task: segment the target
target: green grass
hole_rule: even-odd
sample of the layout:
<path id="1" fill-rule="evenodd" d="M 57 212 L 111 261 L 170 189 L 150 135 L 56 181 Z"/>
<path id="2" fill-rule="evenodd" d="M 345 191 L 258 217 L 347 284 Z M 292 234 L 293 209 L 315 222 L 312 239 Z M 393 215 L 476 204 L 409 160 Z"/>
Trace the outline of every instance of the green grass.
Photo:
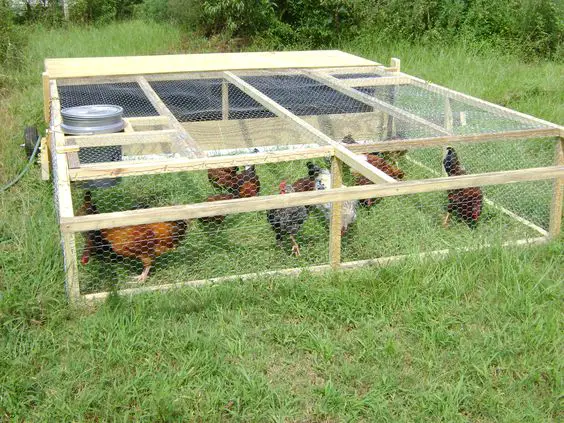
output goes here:
<path id="1" fill-rule="evenodd" d="M 527 250 L 499 249 L 453 256 L 442 262 L 413 260 L 384 269 L 375 268 L 320 276 L 306 274 L 296 278 L 272 278 L 121 299 L 113 297 L 98 308 L 75 310 L 67 305 L 62 282 L 64 277 L 50 184 L 41 182 L 36 167 L 16 187 L 0 196 L 0 416 L 7 421 L 88 421 L 92 420 L 203 421 L 557 421 L 561 413 L 559 403 L 562 390 L 561 332 L 563 251 L 561 240 Z M 3 112 L 0 116 L 0 182 L 8 181 L 25 163 L 19 146 L 23 125 L 41 121 L 41 61 L 48 56 L 126 55 L 211 50 L 214 45 L 170 27 L 132 22 L 98 28 L 51 30 L 32 28 L 27 67 L 11 76 L 14 88 L 0 100 Z M 363 40 L 343 48 L 383 62 L 392 54 L 400 57 L 405 71 L 558 123 L 564 122 L 562 65 L 546 62 L 526 65 L 509 56 L 457 46 L 443 50 L 404 45 L 386 46 Z M 454 223 L 451 232 L 439 229 L 443 198 L 427 194 L 411 199 L 400 217 L 390 198 L 362 215 L 372 225 L 386 228 L 384 237 L 354 228 L 345 240 L 344 257 L 352 259 L 371 258 L 373 250 L 389 256 L 413 247 L 440 248 L 476 238 L 464 224 Z M 297 265 L 288 255 L 272 249 L 274 241 L 262 213 L 225 220 L 224 231 L 261 239 L 256 247 L 267 255 L 264 261 L 237 252 L 237 243 L 221 234 L 206 234 L 190 253 L 199 259 L 198 266 L 177 267 L 183 250 L 162 259 L 155 277 L 165 280 L 183 273 L 228 272 L 255 266 L 282 267 Z M 479 237 L 523 235 L 523 228 L 510 228 L 511 222 L 487 207 L 488 222 L 476 230 Z M 302 261 L 317 260 L 326 252 L 315 243 L 326 230 L 321 219 L 313 219 L 302 237 L 311 252 Z M 547 212 L 540 212 L 539 203 L 545 204 L 545 196 L 520 201 L 523 213 L 545 225 Z M 487 194 L 507 206 L 523 189 L 523 183 L 509 190 L 493 189 Z M 148 199 L 171 203 L 180 193 L 162 188 L 162 192 L 146 193 Z M 124 280 L 134 274 L 130 267 L 116 263 L 109 267 Z M 223 265 L 205 252 L 210 245 L 225 253 Z M 196 199 L 206 194 L 204 177 L 191 195 Z M 102 263 L 93 259 L 89 272 L 108 272 Z M 534 192 L 549 193 L 550 185 L 532 182 Z M 256 231 L 240 232 L 255 222 L 263 222 Z M 295 174 L 293 169 L 281 167 L 280 174 Z M 406 228 L 420 230 L 418 237 Z M 533 158 L 544 163 L 543 154 Z M 195 231 L 205 231 L 197 222 Z"/>

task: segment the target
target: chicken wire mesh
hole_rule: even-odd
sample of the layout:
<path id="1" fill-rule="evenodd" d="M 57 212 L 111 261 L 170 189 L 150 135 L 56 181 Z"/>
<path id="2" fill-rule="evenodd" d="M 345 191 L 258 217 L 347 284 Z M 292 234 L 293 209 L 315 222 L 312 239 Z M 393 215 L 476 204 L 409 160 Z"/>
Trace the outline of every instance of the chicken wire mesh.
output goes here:
<path id="1" fill-rule="evenodd" d="M 77 237 L 77 258 L 80 262 L 79 275 L 82 293 L 127 286 L 139 280 L 152 284 L 178 282 L 301 266 L 324 264 L 328 262 L 328 215 L 314 213 L 314 207 L 299 207 L 205 217 L 185 221 L 173 221 L 84 232 Z M 77 207 L 76 214 L 83 215 L 173 205 L 198 203 L 249 197 L 316 190 L 316 179 L 321 172 L 328 172 L 326 159 L 316 159 L 230 168 L 213 169 L 208 171 L 182 172 L 163 175 L 137 176 L 124 177 L 118 187 L 87 189 L 76 184 L 73 188 L 73 202 Z"/>
<path id="2" fill-rule="evenodd" d="M 329 222 L 332 207 L 329 202 L 312 206 L 234 214 L 77 233 L 78 277 L 83 294 L 131 286 L 136 283 L 162 284 L 329 263 Z M 546 236 L 552 187 L 549 180 L 391 197 L 350 201 L 342 203 L 342 261 L 351 261 Z M 301 191 L 325 190 L 332 187 L 329 158 L 304 159 L 251 166 L 242 165 L 209 170 L 146 175 L 142 172 L 103 183 L 75 182 L 71 186 L 76 215 L 103 213 L 226 200 Z M 287 150 L 299 151 L 326 143 L 287 119 L 280 118 L 221 75 L 211 73 L 194 75 L 147 76 L 150 88 L 207 157 Z M 273 72 L 235 73 L 246 83 L 336 141 L 348 144 L 440 136 L 445 133 L 403 115 L 390 116 L 370 102 L 360 101 L 303 72 L 290 70 Z M 397 180 L 413 180 L 554 165 L 554 138 L 457 143 L 454 149 L 439 147 L 401 149 L 368 153 L 366 160 Z M 107 103 L 122 106 L 128 123 L 129 139 L 128 145 L 81 148 L 78 154 L 80 166 L 101 162 L 175 159 L 185 155 L 175 134 L 147 143 L 147 132 L 174 128 L 168 116 L 160 116 L 154 101 L 137 82 L 62 83 L 59 92 L 62 107 Z M 407 112 L 455 134 L 473 134 L 535 128 L 543 125 L 524 123 L 507 114 L 491 112 L 412 85 L 359 87 L 357 91 Z M 346 187 L 373 183 L 344 165 L 343 182 Z M 337 80 L 382 77 L 373 73 L 336 73 Z M 454 158 L 460 167 L 454 172 Z"/>

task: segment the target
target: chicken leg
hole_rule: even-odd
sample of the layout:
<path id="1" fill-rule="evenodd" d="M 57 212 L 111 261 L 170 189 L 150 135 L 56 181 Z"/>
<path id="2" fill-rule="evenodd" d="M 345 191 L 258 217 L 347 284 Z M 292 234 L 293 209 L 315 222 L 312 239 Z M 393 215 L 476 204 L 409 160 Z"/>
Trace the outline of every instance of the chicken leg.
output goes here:
<path id="1" fill-rule="evenodd" d="M 292 254 L 296 255 L 296 257 L 299 257 L 300 255 L 300 248 L 296 240 L 295 239 L 294 235 L 290 234 L 290 236 L 292 243 Z"/>
<path id="2" fill-rule="evenodd" d="M 142 257 L 141 260 L 143 264 L 143 271 L 140 275 L 135 277 L 134 279 L 135 283 L 142 283 L 148 278 L 151 267 L 152 267 L 153 261 L 150 257 Z"/>
<path id="3" fill-rule="evenodd" d="M 443 220 L 443 222 L 442 226 L 445 228 L 447 228 L 449 226 L 450 216 L 451 218 L 451 213 L 449 212 L 448 211 Z"/>

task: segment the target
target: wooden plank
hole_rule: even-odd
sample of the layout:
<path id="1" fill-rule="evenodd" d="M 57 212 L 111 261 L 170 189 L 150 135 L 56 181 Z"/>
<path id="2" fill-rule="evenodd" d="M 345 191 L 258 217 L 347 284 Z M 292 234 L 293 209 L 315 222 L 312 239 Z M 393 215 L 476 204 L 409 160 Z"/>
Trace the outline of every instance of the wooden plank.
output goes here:
<path id="1" fill-rule="evenodd" d="M 77 152 L 69 152 L 71 153 L 67 153 L 67 160 L 69 169 L 75 169 L 80 167 L 80 160 Z"/>
<path id="2" fill-rule="evenodd" d="M 347 149 L 311 125 L 298 117 L 282 106 L 272 100 L 264 94 L 230 72 L 225 72 L 224 75 L 226 79 L 263 106 L 276 115 L 287 119 L 311 134 L 316 139 L 323 144 L 328 144 L 334 146 L 335 154 L 349 166 L 372 181 L 395 183 L 396 181 L 379 169 L 371 165 L 351 152 Z"/>
<path id="3" fill-rule="evenodd" d="M 553 191 L 550 212 L 549 233 L 551 238 L 555 239 L 560 235 L 562 222 L 563 204 L 564 177 L 560 177 L 554 179 L 553 186 Z M 555 160 L 557 165 L 564 165 L 564 137 L 561 137 L 558 142 L 555 151 Z"/>
<path id="4" fill-rule="evenodd" d="M 270 278 L 274 276 L 299 276 L 302 272 L 315 273 L 323 273 L 332 270 L 331 265 L 319 265 L 295 268 L 258 272 L 240 275 L 235 275 L 166 284 L 154 285 L 123 289 L 117 291 L 117 295 L 130 296 L 138 294 L 154 292 L 163 292 L 190 287 L 202 287 L 235 281 L 258 280 L 263 280 L 267 277 Z M 425 259 L 430 258 L 437 259 L 446 258 L 451 254 L 461 251 L 466 252 L 490 248 L 493 246 L 488 244 L 484 244 L 479 246 L 462 249 L 442 250 L 413 254 L 401 255 L 364 260 L 354 261 L 342 263 L 340 270 L 351 270 L 369 266 L 380 267 L 414 258 Z M 503 242 L 502 247 L 526 246 L 530 246 L 542 244 L 547 242 L 547 238 L 537 238 Z M 108 291 L 82 295 L 81 298 L 84 302 L 91 303 L 104 300 L 114 293 Z"/>
<path id="5" fill-rule="evenodd" d="M 401 75 L 409 77 L 412 85 L 422 88 L 428 91 L 444 95 L 450 98 L 493 113 L 502 116 L 530 125 L 539 126 L 546 126 L 548 127 L 562 129 L 563 127 L 548 121 L 544 120 L 507 108 L 450 89 L 428 82 L 416 77 L 402 73 Z"/>
<path id="6" fill-rule="evenodd" d="M 54 180 L 56 180 L 55 195 L 55 200 L 57 203 L 59 222 L 65 219 L 74 218 L 74 212 L 68 170 L 68 166 L 66 154 L 62 153 L 56 153 L 55 148 L 65 146 L 64 135 L 61 128 L 62 118 L 60 112 L 60 105 L 57 87 L 55 80 L 50 82 L 51 114 L 49 133 L 51 134 L 51 144 L 50 149 L 54 154 L 53 166 Z M 75 233 L 62 233 L 62 244 L 65 272 L 65 281 L 67 294 L 71 302 L 77 301 L 80 297 L 80 291 L 78 277 L 78 267 L 76 254 Z"/>
<path id="7" fill-rule="evenodd" d="M 228 120 L 229 118 L 229 100 L 228 89 L 229 85 L 226 81 L 222 81 L 222 120 Z"/>
<path id="8" fill-rule="evenodd" d="M 76 249 L 75 233 L 62 233 L 63 257 L 65 276 L 65 286 L 67 295 L 71 303 L 76 303 L 80 298 L 80 289 L 78 275 L 78 271 Z"/>
<path id="9" fill-rule="evenodd" d="M 50 83 L 49 76 L 47 72 L 42 72 L 43 94 L 43 103 L 44 119 L 45 123 L 49 124 L 50 118 Z"/>
<path id="10" fill-rule="evenodd" d="M 403 85 L 410 84 L 410 79 L 405 77 L 399 76 L 399 77 L 394 76 L 390 77 L 380 77 L 358 78 L 341 79 L 343 84 L 349 87 L 355 88 L 362 87 L 371 87 L 393 85 Z"/>
<path id="11" fill-rule="evenodd" d="M 184 144 L 185 149 L 181 147 L 182 151 L 186 152 L 189 157 L 203 157 L 204 155 L 197 144 L 180 123 L 152 88 L 148 82 L 144 77 L 140 76 L 135 79 L 153 106 L 159 114 L 168 117 L 172 128 L 176 130 L 179 142 Z"/>
<path id="12" fill-rule="evenodd" d="M 50 172 L 49 165 L 50 167 L 49 153 L 50 155 L 49 148 L 50 143 L 49 138 L 49 131 L 46 137 L 41 137 L 41 144 L 40 148 L 41 150 L 40 154 L 41 174 L 41 179 L 44 181 L 48 181 L 50 177 Z"/>
<path id="13" fill-rule="evenodd" d="M 321 50 L 317 51 L 293 51 L 271 52 L 186 54 L 172 55 L 139 56 L 121 57 L 105 57 L 50 59 L 45 59 L 45 69 L 49 74 L 51 78 L 67 78 L 97 76 L 150 74 L 236 70 L 301 68 L 346 67 L 377 65 L 375 62 L 337 50 Z"/>
<path id="14" fill-rule="evenodd" d="M 375 66 L 374 65 L 350 67 L 326 67 L 322 69 L 316 69 L 322 73 L 332 75 L 339 75 L 362 74 L 373 74 L 385 76 L 392 76 L 386 72 L 384 65 L 379 64 Z M 298 71 L 301 73 L 302 71 Z"/>
<path id="15" fill-rule="evenodd" d="M 260 147 L 277 146 L 281 148 L 302 144 L 319 144 L 310 134 L 294 124 L 289 125 L 285 118 L 276 117 L 239 120 L 224 120 L 192 122 L 186 122 L 182 124 L 203 150 L 219 150 Z M 377 140 L 381 139 L 383 113 L 362 112 L 364 113 L 336 114 L 313 116 L 300 116 L 301 119 L 327 135 L 333 140 L 341 140 L 347 134 L 354 133 L 356 137 Z"/>
<path id="16" fill-rule="evenodd" d="M 304 71 L 306 75 L 331 88 L 356 100 L 373 107 L 377 110 L 383 111 L 396 118 L 418 125 L 418 126 L 433 130 L 440 134 L 449 134 L 445 129 L 420 117 L 388 103 L 349 87 L 340 80 L 332 76 L 316 71 Z"/>
<path id="17" fill-rule="evenodd" d="M 492 133 L 487 133 L 472 135 L 452 135 L 436 137 L 432 137 L 408 139 L 394 140 L 354 144 L 342 144 L 352 151 L 358 153 L 362 153 L 374 151 L 394 151 L 400 149 L 409 149 L 426 148 L 436 146 L 445 146 L 451 144 L 474 142 L 480 142 L 505 141 L 515 139 L 545 138 L 558 136 L 560 130 L 552 128 L 545 128 L 543 129 L 532 129 Z"/>
<path id="18" fill-rule="evenodd" d="M 392 184 L 380 184 L 339 188 L 310 192 L 263 196 L 241 199 L 155 208 L 93 215 L 62 219 L 61 224 L 61 231 L 73 232 L 174 220 L 189 219 L 280 208 L 320 204 L 328 202 L 340 202 L 365 198 L 384 197 L 441 191 L 452 189 L 552 179 L 564 176 L 564 166 L 546 167 L 512 171 L 493 172 L 475 175 L 467 175 L 414 181 L 400 182 Z"/>
<path id="19" fill-rule="evenodd" d="M 170 126 L 170 122 L 168 117 L 159 115 L 157 116 L 131 117 L 124 118 L 125 121 L 130 123 L 133 126 L 134 130 L 139 126 L 155 126 L 159 125 L 166 126 Z"/>
<path id="20" fill-rule="evenodd" d="M 90 147 L 96 147 L 126 145 L 162 143 L 170 143 L 176 141 L 177 129 L 167 129 L 163 130 L 143 131 L 136 131 L 119 133 L 75 136 L 65 136 L 67 147 L 72 144 L 79 148 Z"/>
<path id="21" fill-rule="evenodd" d="M 240 275 L 227 276 L 198 280 L 165 284 L 145 286 L 118 290 L 117 294 L 125 296 L 129 296 L 142 293 L 157 292 L 161 292 L 189 287 L 200 287 L 233 281 L 241 281 L 276 276 L 296 276 L 303 272 L 316 273 L 330 270 L 330 265 L 318 265 L 299 268 L 294 268 L 265 271 Z M 83 295 L 82 298 L 85 302 L 92 302 L 104 300 L 110 295 L 110 292 L 101 292 Z"/>
<path id="22" fill-rule="evenodd" d="M 372 259 L 344 262 L 341 265 L 341 270 L 350 270 L 370 266 L 374 266 L 381 267 L 400 262 L 412 258 L 426 259 L 429 258 L 437 259 L 446 258 L 453 254 L 458 253 L 477 251 L 494 247 L 498 245 L 485 243 L 478 246 L 430 251 L 417 254 L 413 254 L 376 258 Z M 540 245 L 546 243 L 548 239 L 547 237 L 538 237 L 534 238 L 530 238 L 504 242 L 500 245 L 503 247 L 528 246 Z"/>
<path id="23" fill-rule="evenodd" d="M 447 131 L 452 135 L 454 124 L 453 114 L 452 110 L 450 98 L 446 97 L 444 99 L 444 126 Z"/>
<path id="24" fill-rule="evenodd" d="M 168 173 L 212 169 L 232 166 L 273 163 L 322 157 L 333 154 L 333 146 L 325 146 L 307 149 L 245 154 L 228 156 L 210 157 L 198 159 L 190 159 L 184 158 L 159 161 L 125 161 L 84 164 L 78 169 L 70 169 L 70 180 L 75 181 L 108 178 L 114 178 L 120 176 L 143 175 Z"/>
<path id="25" fill-rule="evenodd" d="M 342 210 L 343 202 L 333 202 L 331 208 L 329 243 L 329 258 L 330 266 L 334 269 L 339 267 L 341 260 L 341 252 Z M 333 156 L 331 162 L 331 188 L 338 188 L 342 187 L 342 162 L 337 157 Z"/>

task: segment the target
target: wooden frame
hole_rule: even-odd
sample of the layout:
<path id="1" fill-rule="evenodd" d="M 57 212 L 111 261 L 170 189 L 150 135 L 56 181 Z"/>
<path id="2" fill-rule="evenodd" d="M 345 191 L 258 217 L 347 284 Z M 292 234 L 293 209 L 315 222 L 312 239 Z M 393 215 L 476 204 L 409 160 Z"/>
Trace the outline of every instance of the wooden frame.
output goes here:
<path id="1" fill-rule="evenodd" d="M 122 290 L 122 294 L 172 289 L 181 286 L 197 286 L 267 275 L 295 275 L 305 270 L 315 272 L 333 269 L 349 269 L 369 265 L 383 265 L 405 259 L 409 256 L 385 257 L 346 263 L 341 260 L 341 215 L 343 202 L 362 198 L 385 197 L 442 191 L 460 188 L 545 180 L 554 181 L 549 226 L 546 230 L 486 198 L 485 202 L 521 224 L 540 233 L 540 238 L 507 242 L 504 246 L 542 243 L 560 234 L 564 178 L 563 127 L 498 106 L 424 81 L 401 72 L 399 59 L 392 59 L 389 67 L 339 51 L 246 53 L 118 58 L 48 59 L 43 77 L 44 114 L 50 125 L 45 151 L 51 154 L 65 265 L 67 292 L 71 301 L 104 299 L 108 293 L 82 295 L 79 286 L 75 239 L 76 232 L 181 219 L 191 219 L 303 205 L 332 203 L 327 264 L 296 269 L 287 269 Z M 276 195 L 82 216 L 74 216 L 70 185 L 74 181 L 213 169 L 230 166 L 273 163 L 324 157 L 331 156 L 332 188 L 321 191 Z M 181 80 L 191 78 L 221 78 L 221 123 L 229 125 L 229 83 L 233 85 L 271 112 L 304 138 L 302 146 L 287 145 L 285 149 L 271 148 L 264 152 L 236 154 L 236 148 L 220 150 L 221 155 L 212 156 L 213 150 L 202 146 L 191 133 L 197 126 L 179 122 L 149 83 L 153 80 Z M 548 137 L 557 137 L 554 166 L 449 177 L 442 177 L 433 170 L 435 178 L 399 182 L 368 163 L 361 152 L 407 150 L 464 143 L 491 142 Z M 378 118 L 380 136 L 354 145 L 342 144 L 333 131 L 326 131 L 310 117 L 297 116 L 242 79 L 243 75 L 305 75 L 374 109 L 368 119 Z M 136 82 L 160 116 L 127 118 L 127 131 L 118 134 L 79 136 L 65 136 L 61 129 L 60 103 L 57 86 L 58 78 L 63 85 L 118 82 Z M 398 86 L 407 84 L 444 95 L 445 118 L 441 126 L 408 112 L 393 104 L 381 101 L 356 89 L 362 87 L 386 86 L 394 93 Z M 452 99 L 533 126 L 529 129 L 466 135 L 453 135 Z M 147 146 L 160 144 L 170 146 L 181 158 L 139 160 L 105 163 L 80 164 L 77 153 L 80 148 L 118 145 L 131 146 L 136 144 Z M 435 138 L 393 139 L 397 118 L 436 133 Z M 342 185 L 342 163 L 373 181 L 372 185 L 346 187 Z M 450 249 L 420 253 L 419 258 L 447 256 Z M 367 74 L 365 78 L 340 79 L 333 76 L 350 73 Z M 258 126 L 272 117 L 255 121 Z M 351 114 L 343 120 L 356 119 Z"/>

